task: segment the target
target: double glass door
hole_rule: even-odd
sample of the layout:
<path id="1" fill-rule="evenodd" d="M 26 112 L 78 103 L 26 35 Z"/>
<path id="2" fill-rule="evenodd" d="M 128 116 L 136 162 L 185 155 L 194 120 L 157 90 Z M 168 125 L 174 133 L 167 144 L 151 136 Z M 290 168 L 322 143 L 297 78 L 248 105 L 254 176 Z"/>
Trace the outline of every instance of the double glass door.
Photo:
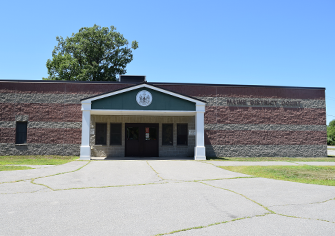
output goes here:
<path id="1" fill-rule="evenodd" d="M 135 123 L 129 123 L 125 125 L 125 132 L 126 136 L 125 147 L 125 156 L 130 157 L 159 157 L 158 148 L 158 137 L 159 131 L 158 133 L 159 125 L 155 124 L 147 123 L 149 124 Z"/>

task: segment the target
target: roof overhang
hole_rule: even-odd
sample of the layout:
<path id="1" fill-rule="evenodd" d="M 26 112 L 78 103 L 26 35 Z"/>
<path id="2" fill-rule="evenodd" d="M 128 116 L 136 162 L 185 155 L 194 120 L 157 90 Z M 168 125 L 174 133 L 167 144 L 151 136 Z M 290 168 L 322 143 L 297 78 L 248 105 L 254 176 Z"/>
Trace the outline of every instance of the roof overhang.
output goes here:
<path id="1" fill-rule="evenodd" d="M 200 104 L 205 105 L 206 103 L 205 101 L 191 97 L 174 92 L 164 89 L 151 85 L 150 85 L 146 83 L 142 83 L 142 84 L 137 85 L 122 89 L 98 95 L 84 99 L 81 100 L 82 103 L 89 103 L 93 101 L 108 97 L 119 94 L 127 92 L 133 90 L 141 88 L 149 88 L 160 92 L 166 94 L 183 99 L 188 101 L 193 102 L 200 105 Z"/>
<path id="2" fill-rule="evenodd" d="M 129 115 L 148 116 L 194 116 L 196 113 L 196 111 L 164 111 L 142 110 L 91 110 L 91 114 L 94 115 Z"/>
<path id="3" fill-rule="evenodd" d="M 153 115 L 158 116 L 156 115 L 163 116 L 193 116 L 197 112 L 204 112 L 206 103 L 205 101 L 171 91 L 154 86 L 146 83 L 142 83 L 137 85 L 106 93 L 83 99 L 81 101 L 82 106 L 82 110 L 90 110 L 91 114 L 102 115 Z M 196 107 L 196 111 L 176 111 L 166 110 L 168 111 L 162 110 L 121 110 L 91 109 L 92 102 L 101 99 L 128 92 L 136 89 L 140 89 L 143 88 L 148 88 L 159 92 L 165 94 L 184 100 L 194 103 Z"/>

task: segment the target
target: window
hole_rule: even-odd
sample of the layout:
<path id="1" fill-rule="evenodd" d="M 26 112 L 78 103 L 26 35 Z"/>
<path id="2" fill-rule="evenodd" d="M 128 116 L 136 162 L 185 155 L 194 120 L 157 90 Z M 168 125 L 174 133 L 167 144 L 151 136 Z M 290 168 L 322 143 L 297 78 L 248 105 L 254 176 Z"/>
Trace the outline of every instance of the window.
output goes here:
<path id="1" fill-rule="evenodd" d="M 121 145 L 122 143 L 122 131 L 121 133 L 122 128 L 122 124 L 118 123 L 111 123 L 110 126 L 110 145 Z"/>
<path id="2" fill-rule="evenodd" d="M 162 145 L 173 145 L 173 124 L 162 124 Z"/>
<path id="3" fill-rule="evenodd" d="M 26 144 L 27 142 L 27 122 L 16 122 L 16 144 Z"/>
<path id="4" fill-rule="evenodd" d="M 177 124 L 177 145 L 187 145 L 188 143 L 188 125 L 186 124 Z"/>
<path id="5" fill-rule="evenodd" d="M 139 127 L 127 127 L 127 132 L 126 134 L 127 140 L 138 140 L 139 136 Z"/>
<path id="6" fill-rule="evenodd" d="M 145 127 L 145 139 L 146 141 L 153 140 L 157 140 L 157 131 L 156 127 Z"/>
<path id="7" fill-rule="evenodd" d="M 96 129 L 95 144 L 98 145 L 106 145 L 107 135 L 107 124 L 105 123 L 96 123 Z"/>

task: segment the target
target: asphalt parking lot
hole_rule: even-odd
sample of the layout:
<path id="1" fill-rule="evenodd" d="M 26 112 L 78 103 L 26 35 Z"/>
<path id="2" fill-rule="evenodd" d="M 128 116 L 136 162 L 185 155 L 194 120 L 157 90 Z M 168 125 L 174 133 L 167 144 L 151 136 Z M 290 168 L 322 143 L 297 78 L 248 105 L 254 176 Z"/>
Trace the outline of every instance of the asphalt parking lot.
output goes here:
<path id="1" fill-rule="evenodd" d="M 114 160 L 112 161 L 75 161 L 59 166 L 41 166 L 34 170 L 0 171 L 0 201 L 1 205 L 0 218 L 0 235 L 162 235 L 170 233 L 174 235 L 301 235 L 335 235 L 335 187 L 297 183 L 259 178 L 232 172 L 219 168 L 220 162 L 210 161 L 144 160 Z M 269 163 L 258 163 L 264 165 Z"/>

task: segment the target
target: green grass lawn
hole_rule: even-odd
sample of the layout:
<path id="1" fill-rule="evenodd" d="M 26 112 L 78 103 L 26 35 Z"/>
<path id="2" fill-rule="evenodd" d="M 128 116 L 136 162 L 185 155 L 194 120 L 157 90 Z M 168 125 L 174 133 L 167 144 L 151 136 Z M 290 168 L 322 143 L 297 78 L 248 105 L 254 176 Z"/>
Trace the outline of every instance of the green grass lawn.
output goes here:
<path id="1" fill-rule="evenodd" d="M 74 160 L 78 159 L 80 157 L 74 156 L 64 156 L 49 155 L 45 156 L 0 156 L 0 171 L 13 170 L 31 169 L 33 168 L 22 166 L 12 166 L 15 165 L 59 165 L 67 163 Z"/>
<path id="2" fill-rule="evenodd" d="M 304 165 L 300 166 L 219 166 L 221 168 L 232 171 L 259 177 L 281 180 L 311 184 L 326 185 L 331 186 L 335 186 L 335 166 L 311 166 Z"/>
<path id="3" fill-rule="evenodd" d="M 254 162 L 263 161 L 276 161 L 295 162 L 335 162 L 335 156 L 327 156 L 329 157 L 311 158 L 307 158 L 309 157 L 304 158 L 286 157 L 227 157 L 211 158 L 207 158 L 207 160 L 222 161 L 256 161 Z"/>

